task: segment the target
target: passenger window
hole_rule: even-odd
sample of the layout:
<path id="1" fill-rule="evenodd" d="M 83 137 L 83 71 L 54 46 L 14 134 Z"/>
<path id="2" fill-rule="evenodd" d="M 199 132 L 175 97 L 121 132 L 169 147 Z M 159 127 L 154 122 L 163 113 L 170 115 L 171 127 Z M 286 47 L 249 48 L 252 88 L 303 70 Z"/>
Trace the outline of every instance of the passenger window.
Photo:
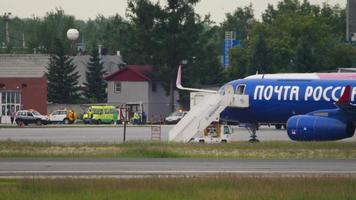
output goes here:
<path id="1" fill-rule="evenodd" d="M 235 94 L 239 95 L 243 95 L 245 90 L 245 85 L 238 85 L 237 89 L 236 90 Z"/>

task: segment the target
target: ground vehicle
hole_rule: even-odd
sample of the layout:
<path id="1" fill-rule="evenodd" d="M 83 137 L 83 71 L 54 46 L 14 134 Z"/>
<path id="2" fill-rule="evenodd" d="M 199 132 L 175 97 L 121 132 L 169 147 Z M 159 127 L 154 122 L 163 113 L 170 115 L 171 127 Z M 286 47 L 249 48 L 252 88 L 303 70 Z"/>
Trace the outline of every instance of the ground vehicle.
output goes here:
<path id="1" fill-rule="evenodd" d="M 173 112 L 172 114 L 165 118 L 165 123 L 168 124 L 175 124 L 179 122 L 187 113 L 187 111 L 175 111 L 177 112 Z"/>
<path id="2" fill-rule="evenodd" d="M 67 110 L 65 109 L 63 110 L 56 110 L 52 112 L 49 116 L 49 119 L 51 123 L 60 123 L 69 124 L 73 123 L 76 118 L 76 114 L 71 110 Z"/>
<path id="3" fill-rule="evenodd" d="M 83 116 L 83 122 L 87 124 L 89 123 L 94 124 L 108 123 L 112 123 L 117 122 L 118 118 L 118 113 L 115 107 L 116 106 L 105 106 L 100 105 L 96 106 L 90 106 L 87 111 Z"/>
<path id="4" fill-rule="evenodd" d="M 204 136 L 196 137 L 197 138 L 192 138 L 191 142 L 208 143 L 226 143 L 230 141 L 230 135 L 232 132 L 232 130 L 230 126 L 221 124 L 217 121 L 213 122 L 204 130 Z"/>
<path id="5" fill-rule="evenodd" d="M 38 112 L 35 110 L 21 110 L 16 113 L 16 117 L 15 122 L 20 126 L 31 124 L 31 123 L 35 124 L 40 125 L 44 124 L 45 125 L 49 123 L 50 122 L 48 117 L 44 115 L 42 115 Z"/>

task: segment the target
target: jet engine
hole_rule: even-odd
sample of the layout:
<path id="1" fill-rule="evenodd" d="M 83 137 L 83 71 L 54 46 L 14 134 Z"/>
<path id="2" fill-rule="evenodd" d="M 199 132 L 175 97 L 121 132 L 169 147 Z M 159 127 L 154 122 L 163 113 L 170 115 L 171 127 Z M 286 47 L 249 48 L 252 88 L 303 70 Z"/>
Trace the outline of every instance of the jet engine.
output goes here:
<path id="1" fill-rule="evenodd" d="M 328 117 L 309 115 L 297 115 L 290 118 L 287 123 L 287 130 L 289 138 L 296 141 L 322 141 L 337 140 L 352 137 L 355 131 L 355 125 L 351 122 L 347 122 L 337 119 Z"/>

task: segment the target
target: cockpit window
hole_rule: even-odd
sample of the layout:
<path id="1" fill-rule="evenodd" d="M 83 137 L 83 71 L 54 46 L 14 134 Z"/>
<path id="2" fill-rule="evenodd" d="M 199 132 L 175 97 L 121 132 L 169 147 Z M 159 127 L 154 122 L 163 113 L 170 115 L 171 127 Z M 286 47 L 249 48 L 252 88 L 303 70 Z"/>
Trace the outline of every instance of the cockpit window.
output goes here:
<path id="1" fill-rule="evenodd" d="M 236 89 L 235 94 L 239 95 L 243 95 L 245 90 L 245 85 L 243 84 L 242 84 L 238 85 L 238 87 Z"/>

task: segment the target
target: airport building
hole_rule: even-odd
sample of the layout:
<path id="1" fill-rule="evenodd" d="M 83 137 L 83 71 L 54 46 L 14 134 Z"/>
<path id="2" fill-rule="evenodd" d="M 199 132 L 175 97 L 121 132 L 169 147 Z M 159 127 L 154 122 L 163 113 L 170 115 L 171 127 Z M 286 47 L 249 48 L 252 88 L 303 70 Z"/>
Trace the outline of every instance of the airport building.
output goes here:
<path id="1" fill-rule="evenodd" d="M 7 123 L 9 120 L 9 113 L 13 108 L 16 112 L 21 109 L 34 109 L 38 111 L 42 114 L 47 114 L 47 80 L 44 75 L 47 69 L 46 68 L 49 62 L 49 55 L 41 54 L 0 54 L 0 117 L 2 123 Z M 89 60 L 90 56 L 86 55 L 81 56 L 76 56 L 72 59 L 80 75 L 79 81 L 79 85 L 82 85 L 85 80 L 86 73 L 86 64 Z M 102 58 L 104 68 L 108 74 L 117 70 L 118 69 L 118 65 L 122 63 L 121 57 L 114 55 L 107 55 Z"/>
<path id="2" fill-rule="evenodd" d="M 149 121 L 153 118 L 167 116 L 171 111 L 170 101 L 171 97 L 170 95 L 166 96 L 166 92 L 161 83 L 154 78 L 152 67 L 147 65 L 127 65 L 126 67 L 113 73 L 104 79 L 108 81 L 107 90 L 107 95 L 108 103 L 112 105 L 128 107 L 132 112 L 145 112 Z M 177 102 L 179 95 L 175 91 L 174 100 L 175 107 L 178 107 Z"/>
<path id="3" fill-rule="evenodd" d="M 41 54 L 0 54 L 0 111 L 1 122 L 5 123 L 9 121 L 9 112 L 13 107 L 15 111 L 23 109 L 33 109 L 38 110 L 41 114 L 45 114 L 66 105 L 58 105 L 47 102 L 47 80 L 44 75 L 49 61 L 49 55 Z M 145 112 L 147 116 L 147 120 L 151 120 L 152 116 L 165 118 L 171 111 L 170 100 L 171 97 L 166 95 L 166 92 L 161 83 L 154 78 L 152 67 L 145 65 L 129 65 L 120 70 L 118 66 L 123 64 L 121 57 L 116 55 L 104 55 L 102 59 L 108 83 L 107 93 L 108 97 L 108 104 L 112 105 L 129 107 L 132 112 Z M 87 55 L 82 55 L 73 57 L 73 62 L 76 66 L 80 76 L 78 82 L 81 87 L 85 81 L 87 63 L 91 57 Z M 178 101 L 179 95 L 176 91 L 174 103 L 176 108 L 178 107 Z M 72 105 L 75 110 L 75 106 L 83 107 L 80 105 Z"/>
<path id="4" fill-rule="evenodd" d="M 22 56 L 9 54 L 0 54 L 0 104 L 1 110 L 0 115 L 2 123 L 8 123 L 10 120 L 9 116 L 11 111 L 17 111 L 23 109 L 35 109 L 43 114 L 47 114 L 47 80 L 44 76 L 44 66 L 42 65 L 48 63 L 48 57 L 41 55 Z"/>
<path id="5" fill-rule="evenodd" d="M 47 109 L 47 79 L 44 77 L 0 77 L 0 94 L 1 116 L 8 116 L 10 111 L 17 111 L 23 109 L 34 109 L 42 113 L 46 113 Z M 2 121 L 4 120 L 6 121 L 5 117 Z"/>

